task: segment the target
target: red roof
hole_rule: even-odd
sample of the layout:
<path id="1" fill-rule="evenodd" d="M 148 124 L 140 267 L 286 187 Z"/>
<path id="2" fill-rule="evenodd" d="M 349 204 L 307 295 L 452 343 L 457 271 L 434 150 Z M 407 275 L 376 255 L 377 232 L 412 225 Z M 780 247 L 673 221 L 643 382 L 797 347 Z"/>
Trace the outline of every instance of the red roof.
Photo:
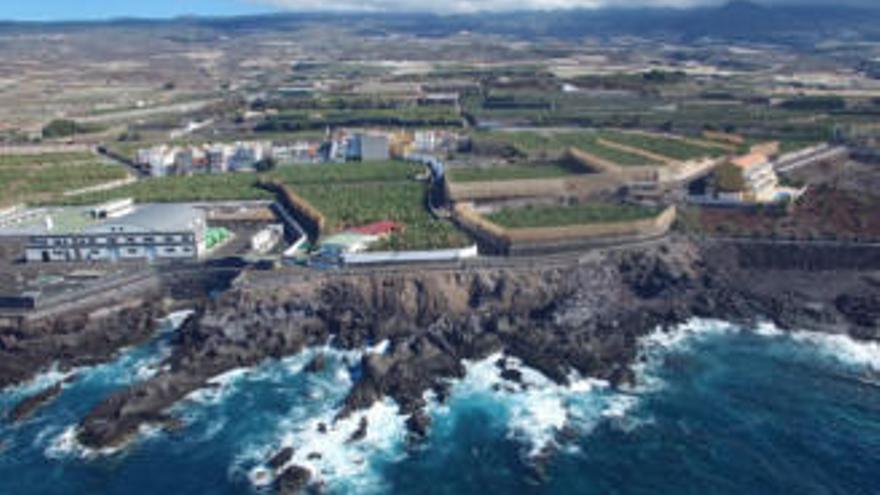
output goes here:
<path id="1" fill-rule="evenodd" d="M 403 226 L 401 224 L 391 221 L 382 221 L 355 228 L 349 229 L 349 232 L 351 232 L 365 235 L 378 236 L 388 235 L 397 231 L 402 230 Z"/>

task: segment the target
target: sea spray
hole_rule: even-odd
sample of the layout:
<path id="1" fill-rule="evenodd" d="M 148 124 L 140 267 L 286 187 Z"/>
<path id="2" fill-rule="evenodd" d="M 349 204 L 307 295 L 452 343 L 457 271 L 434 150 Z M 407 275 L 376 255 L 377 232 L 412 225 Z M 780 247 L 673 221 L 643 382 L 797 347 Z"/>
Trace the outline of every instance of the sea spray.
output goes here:
<path id="1" fill-rule="evenodd" d="M 295 465 L 308 469 L 314 481 L 336 490 L 355 493 L 381 491 L 381 477 L 378 469 L 381 464 L 399 460 L 402 455 L 406 433 L 405 420 L 392 400 L 386 399 L 363 411 L 359 411 L 346 418 L 338 418 L 342 401 L 355 383 L 352 376 L 364 352 L 344 351 L 324 347 L 308 349 L 296 357 L 270 364 L 245 374 L 239 373 L 224 380 L 224 387 L 232 386 L 233 390 L 224 394 L 224 402 L 241 400 L 242 384 L 260 381 L 263 387 L 272 382 L 289 385 L 291 408 L 267 418 L 267 429 L 248 440 L 231 465 L 228 473 L 232 479 L 244 479 L 257 488 L 267 486 L 288 467 Z M 266 464 L 272 454 L 289 446 L 295 450 L 289 462 L 272 470 Z M 325 356 L 328 365 L 320 373 L 306 373 L 302 370 L 318 354 Z M 374 347 L 366 352 L 384 352 L 386 344 Z M 363 435 L 356 435 L 366 425 Z"/>
<path id="2" fill-rule="evenodd" d="M 559 447 L 557 437 L 566 427 L 572 427 L 583 433 L 589 432 L 604 418 L 622 416 L 633 403 L 611 389 L 610 385 L 604 381 L 580 377 L 573 373 L 566 385 L 557 384 L 536 370 L 526 367 L 518 359 L 498 353 L 480 361 L 466 363 L 466 374 L 463 380 L 454 382 L 448 406 L 434 407 L 431 413 L 435 416 L 456 414 L 456 408 L 474 404 L 483 404 L 492 411 L 495 418 L 503 421 L 509 438 L 518 442 L 525 447 L 524 454 L 528 457 L 536 457 L 550 449 Z M 504 362 L 504 369 L 515 370 L 519 379 L 515 382 L 505 379 L 499 362 Z"/>
<path id="3" fill-rule="evenodd" d="M 725 486 L 766 493 L 822 487 L 850 493 L 867 492 L 876 478 L 876 448 L 880 443 L 878 388 L 861 383 L 864 376 L 877 375 L 878 345 L 838 335 L 783 331 L 767 323 L 749 329 L 710 320 L 694 320 L 669 331 L 657 331 L 641 341 L 637 387 L 616 391 L 606 383 L 572 375 L 567 386 L 560 386 L 511 357 L 497 355 L 468 364 L 465 379 L 451 383 L 450 394 L 442 405 L 428 393 L 432 425 L 427 441 L 416 450 L 406 449 L 404 419 L 390 399 L 336 422 L 342 401 L 356 380 L 361 353 L 309 348 L 298 356 L 218 377 L 210 397 L 192 396 L 171 411 L 184 417 L 186 428 L 171 434 L 142 431 L 134 450 L 116 453 L 110 464 L 75 444 L 75 424 L 84 411 L 122 383 L 137 379 L 136 368 L 147 363 L 150 353 L 116 361 L 117 370 L 80 370 L 83 376 L 34 422 L 0 431 L 0 438 L 13 448 L 0 458 L 5 487 L 16 493 L 82 493 L 99 478 L 105 494 L 174 492 L 237 495 L 271 483 L 277 473 L 266 462 L 287 445 L 297 450 L 287 464 L 304 465 L 328 493 L 454 493 L 479 495 L 489 485 L 504 493 L 577 494 L 708 491 Z M 326 356 L 326 366 L 316 374 L 303 371 L 317 354 Z M 547 475 L 536 479 L 528 475 L 531 463 L 544 463 Z M 366 417 L 368 434 L 360 441 L 349 441 Z M 518 371 L 521 383 L 502 378 L 501 358 L 505 369 Z M 477 421 L 461 431 L 453 425 Z M 385 344 L 364 352 L 382 352 Z M 55 467 L 65 465 L 63 477 Z"/>
<path id="4" fill-rule="evenodd" d="M 817 359 L 821 361 L 859 368 L 869 373 L 880 373 L 880 343 L 873 341 L 859 341 L 848 335 L 823 333 L 805 330 L 784 330 L 769 322 L 760 322 L 753 327 L 747 327 L 717 320 L 703 319 L 694 319 L 670 329 L 659 329 L 640 340 L 640 348 L 638 362 L 633 366 L 637 373 L 638 390 L 645 391 L 659 384 L 654 371 L 663 364 L 663 359 L 670 354 L 685 352 L 696 343 L 720 335 L 745 334 L 757 336 L 765 340 L 768 346 L 777 352 L 801 356 L 805 359 Z"/>

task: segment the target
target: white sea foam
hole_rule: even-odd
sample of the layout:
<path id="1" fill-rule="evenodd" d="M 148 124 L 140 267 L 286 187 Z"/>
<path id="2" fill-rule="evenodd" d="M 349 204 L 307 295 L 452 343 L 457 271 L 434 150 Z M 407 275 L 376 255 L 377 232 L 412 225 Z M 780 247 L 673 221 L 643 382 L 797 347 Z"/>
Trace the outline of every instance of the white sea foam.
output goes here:
<path id="1" fill-rule="evenodd" d="M 505 413 L 503 420 L 509 436 L 527 446 L 527 455 L 531 457 L 539 455 L 548 448 L 558 447 L 556 437 L 567 425 L 585 433 L 593 430 L 603 418 L 624 414 L 626 408 L 633 406 L 634 402 L 615 401 L 616 394 L 610 390 L 608 382 L 572 376 L 567 386 L 557 384 L 536 370 L 526 367 L 517 359 L 497 354 L 480 361 L 466 363 L 467 373 L 464 379 L 454 384 L 449 406 L 433 408 L 434 415 L 442 415 L 454 413 L 457 401 L 486 400 L 500 407 Z M 506 368 L 518 370 L 521 375 L 522 385 L 514 384 L 501 377 L 501 370 L 496 364 L 499 359 L 506 359 Z"/>
<path id="2" fill-rule="evenodd" d="M 386 354 L 390 348 L 391 342 L 387 339 L 380 342 L 375 345 L 368 347 L 366 351 L 369 354 Z"/>
<path id="3" fill-rule="evenodd" d="M 663 388 L 665 384 L 656 372 L 666 356 L 672 353 L 686 351 L 695 343 L 712 336 L 737 333 L 746 333 L 766 338 L 768 343 L 784 344 L 778 350 L 785 353 L 799 353 L 807 359 L 821 359 L 842 365 L 855 367 L 870 373 L 880 373 L 880 342 L 859 341 L 847 335 L 822 333 L 811 331 L 786 331 L 769 322 L 762 322 L 752 327 L 744 327 L 717 320 L 695 319 L 669 330 L 657 330 L 640 341 L 640 361 L 634 366 L 638 384 L 634 392 L 655 392 Z"/>
<path id="4" fill-rule="evenodd" d="M 2 395 L 14 400 L 34 394 L 63 382 L 77 373 L 80 369 L 74 369 L 63 371 L 59 370 L 57 365 L 53 365 L 50 369 L 35 376 L 30 380 L 8 388 L 2 391 Z"/>
<path id="5" fill-rule="evenodd" d="M 819 356 L 843 364 L 857 367 L 873 373 L 880 373 L 880 343 L 858 341 L 847 335 L 836 335 L 807 332 L 794 332 L 790 337 L 794 342 L 808 346 Z"/>
<path id="6" fill-rule="evenodd" d="M 108 447 L 100 449 L 93 449 L 85 447 L 78 441 L 77 436 L 79 430 L 77 425 L 71 425 L 62 429 L 59 434 L 56 428 L 55 435 L 44 450 L 44 457 L 54 460 L 76 458 L 88 460 L 116 455 L 124 451 L 125 446 Z M 137 436 L 141 438 L 153 438 L 157 436 L 161 430 L 157 427 L 144 425 L 139 430 Z"/>
<path id="7" fill-rule="evenodd" d="M 405 418 L 400 415 L 398 406 L 390 399 L 378 403 L 369 409 L 355 413 L 345 419 L 336 421 L 341 401 L 352 387 L 353 381 L 347 366 L 358 362 L 363 353 L 358 351 L 341 351 L 327 347 L 309 349 L 299 357 L 298 362 L 289 361 L 271 368 L 280 373 L 279 380 L 291 380 L 317 354 L 324 354 L 328 360 L 328 372 L 306 376 L 304 393 L 311 400 L 299 404 L 275 421 L 273 440 L 267 443 L 264 434 L 247 442 L 230 466 L 229 475 L 234 478 L 248 480 L 257 489 L 266 487 L 289 466 L 296 465 L 309 469 L 315 481 L 349 493 L 368 493 L 381 491 L 382 479 L 377 470 L 378 464 L 399 459 L 402 454 L 406 434 Z M 273 472 L 265 463 L 272 455 L 285 447 L 292 447 L 295 453 L 289 463 Z M 366 436 L 361 440 L 348 442 L 360 426 L 363 418 L 367 421 Z"/>
<path id="8" fill-rule="evenodd" d="M 180 311 L 174 312 L 167 315 L 159 321 L 162 329 L 167 332 L 175 331 L 181 327 L 195 312 L 194 310 L 184 310 Z"/>
<path id="9" fill-rule="evenodd" d="M 367 493 L 381 491 L 383 481 L 374 468 L 376 462 L 397 460 L 402 455 L 406 432 L 404 417 L 400 415 L 399 408 L 391 399 L 373 405 L 370 409 L 356 413 L 345 419 L 334 421 L 337 411 L 333 410 L 302 423 L 294 425 L 281 441 L 281 446 L 295 448 L 295 454 L 289 464 L 308 468 L 317 480 L 335 487 L 344 487 L 347 492 Z M 363 419 L 367 421 L 366 436 L 361 440 L 350 442 L 351 436 L 357 432 Z"/>

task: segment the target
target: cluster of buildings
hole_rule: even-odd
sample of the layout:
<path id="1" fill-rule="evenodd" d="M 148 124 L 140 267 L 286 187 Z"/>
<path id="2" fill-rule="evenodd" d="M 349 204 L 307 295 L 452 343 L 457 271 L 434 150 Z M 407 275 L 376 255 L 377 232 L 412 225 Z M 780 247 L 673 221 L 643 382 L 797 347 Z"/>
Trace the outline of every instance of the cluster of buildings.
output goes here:
<path id="1" fill-rule="evenodd" d="M 151 176 L 160 177 L 176 175 L 215 174 L 231 172 L 255 171 L 260 163 L 273 155 L 273 147 L 271 143 L 260 141 L 256 142 L 240 142 L 232 144 L 207 144 L 191 146 L 178 146 L 160 145 L 150 148 L 138 150 L 135 159 L 136 165 L 148 171 Z"/>
<path id="2" fill-rule="evenodd" d="M 781 186 L 777 172 L 777 165 L 780 151 L 778 142 L 772 142 L 752 147 L 749 153 L 728 159 L 716 168 L 711 176 L 703 180 L 698 191 L 690 196 L 693 202 L 710 205 L 760 205 L 779 204 L 795 200 L 803 194 L 805 190 Z"/>
<path id="3" fill-rule="evenodd" d="M 154 177 L 203 174 L 219 174 L 231 172 L 253 172 L 270 163 L 275 166 L 302 164 L 335 163 L 355 161 L 383 161 L 393 157 L 402 158 L 415 154 L 440 153 L 455 151 L 461 138 L 458 134 L 443 130 L 432 130 L 409 132 L 374 131 L 354 132 L 343 130 L 328 133 L 324 139 L 312 140 L 300 140 L 288 143 L 274 143 L 266 141 L 256 141 L 229 143 L 214 143 L 182 146 L 160 145 L 139 150 L 136 154 L 135 163 Z"/>

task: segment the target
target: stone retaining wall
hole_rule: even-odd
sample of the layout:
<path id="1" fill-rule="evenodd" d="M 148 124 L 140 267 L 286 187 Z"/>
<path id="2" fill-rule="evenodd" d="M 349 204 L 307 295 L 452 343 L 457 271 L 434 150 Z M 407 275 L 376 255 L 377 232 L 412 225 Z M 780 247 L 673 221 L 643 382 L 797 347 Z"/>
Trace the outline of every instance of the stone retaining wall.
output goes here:
<path id="1" fill-rule="evenodd" d="M 583 225 L 513 229 L 507 229 L 492 222 L 481 215 L 469 204 L 456 204 L 455 209 L 456 218 L 460 225 L 467 230 L 484 245 L 496 252 L 511 254 L 534 251 L 575 249 L 593 244 L 611 244 L 655 237 L 665 235 L 669 231 L 677 216 L 676 206 L 670 206 L 654 218 L 621 222 L 596 223 Z"/>

